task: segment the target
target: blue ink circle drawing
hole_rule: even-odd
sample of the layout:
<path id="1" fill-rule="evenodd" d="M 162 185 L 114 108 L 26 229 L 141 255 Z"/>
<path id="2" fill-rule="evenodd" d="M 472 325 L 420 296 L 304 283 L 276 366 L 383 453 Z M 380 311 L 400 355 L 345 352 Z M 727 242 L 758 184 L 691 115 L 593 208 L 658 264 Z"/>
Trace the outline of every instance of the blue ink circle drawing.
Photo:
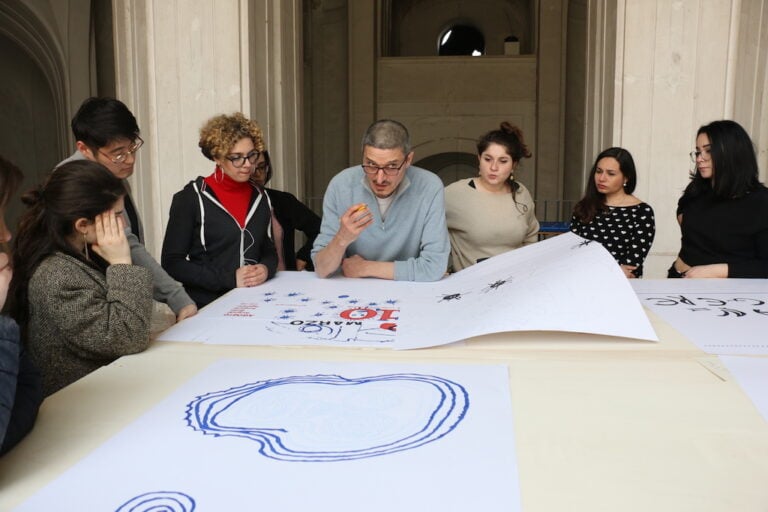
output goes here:
<path id="1" fill-rule="evenodd" d="M 469 408 L 469 397 L 465 388 L 457 383 L 440 377 L 418 374 L 390 374 L 360 378 L 347 378 L 337 375 L 293 376 L 251 383 L 198 396 L 187 405 L 185 419 L 191 428 L 206 435 L 239 437 L 256 442 L 260 453 L 266 457 L 282 461 L 309 462 L 328 462 L 352 460 L 386 455 L 419 447 L 442 438 L 453 431 L 465 417 Z"/>
<path id="2" fill-rule="evenodd" d="M 168 491 L 157 491 L 143 494 L 135 497 L 118 508 L 116 512 L 193 512 L 195 509 L 195 501 L 189 496 L 183 493 Z"/>

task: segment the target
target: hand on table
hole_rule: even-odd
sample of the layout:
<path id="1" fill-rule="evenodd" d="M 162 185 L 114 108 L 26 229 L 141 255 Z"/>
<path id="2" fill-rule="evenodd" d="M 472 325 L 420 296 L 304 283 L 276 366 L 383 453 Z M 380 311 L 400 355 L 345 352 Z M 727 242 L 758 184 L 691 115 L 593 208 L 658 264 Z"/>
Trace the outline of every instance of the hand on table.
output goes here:
<path id="1" fill-rule="evenodd" d="M 179 322 L 185 319 L 197 314 L 198 310 L 197 306 L 194 304 L 190 304 L 183 307 L 179 312 L 175 321 Z"/>
<path id="2" fill-rule="evenodd" d="M 358 277 L 368 277 L 366 270 L 367 260 L 358 255 L 353 255 L 342 260 L 342 272 L 345 277 L 357 278 Z"/>
<path id="3" fill-rule="evenodd" d="M 252 287 L 261 284 L 267 280 L 268 276 L 268 268 L 263 264 L 257 264 L 253 265 L 246 265 L 237 269 L 236 272 L 236 287 Z"/>
<path id="4" fill-rule="evenodd" d="M 686 278 L 728 278 L 728 264 L 711 264 L 709 265 L 704 265 L 692 266 L 685 271 L 683 277 Z"/>
<path id="5" fill-rule="evenodd" d="M 634 273 L 634 272 L 637 268 L 637 266 L 627 265 L 621 264 L 620 266 L 625 275 L 626 278 L 632 279 L 637 277 Z"/>

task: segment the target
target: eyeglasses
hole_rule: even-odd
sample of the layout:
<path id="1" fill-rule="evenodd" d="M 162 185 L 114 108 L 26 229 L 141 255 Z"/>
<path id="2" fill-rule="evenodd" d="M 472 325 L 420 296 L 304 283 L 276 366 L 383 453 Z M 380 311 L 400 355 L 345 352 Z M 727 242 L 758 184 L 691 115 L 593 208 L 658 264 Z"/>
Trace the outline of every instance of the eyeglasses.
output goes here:
<path id="1" fill-rule="evenodd" d="M 234 167 L 239 168 L 243 167 L 247 161 L 251 164 L 255 164 L 261 154 L 258 150 L 254 150 L 244 156 L 238 156 L 230 155 L 225 158 L 230 161 Z"/>
<path id="2" fill-rule="evenodd" d="M 704 148 L 700 151 L 697 150 L 690 153 L 691 162 L 696 163 L 696 161 L 700 156 L 703 160 L 707 161 L 711 160 L 711 152 L 708 148 Z"/>
<path id="3" fill-rule="evenodd" d="M 131 155 L 137 152 L 144 142 L 141 138 L 137 136 L 136 139 L 130 147 L 125 151 L 119 154 L 115 155 L 109 155 L 100 151 L 103 155 L 110 159 L 111 162 L 116 164 L 123 163 Z"/>
<path id="4" fill-rule="evenodd" d="M 265 162 L 262 162 L 254 168 L 253 173 L 256 174 L 268 174 L 269 169 L 269 165 Z"/>
<path id="5" fill-rule="evenodd" d="M 365 173 L 373 175 L 378 173 L 379 171 L 383 171 L 385 175 L 392 176 L 397 174 L 402 168 L 408 159 L 406 158 L 400 165 L 390 164 L 384 166 L 380 166 L 373 164 L 363 164 L 362 167 Z"/>

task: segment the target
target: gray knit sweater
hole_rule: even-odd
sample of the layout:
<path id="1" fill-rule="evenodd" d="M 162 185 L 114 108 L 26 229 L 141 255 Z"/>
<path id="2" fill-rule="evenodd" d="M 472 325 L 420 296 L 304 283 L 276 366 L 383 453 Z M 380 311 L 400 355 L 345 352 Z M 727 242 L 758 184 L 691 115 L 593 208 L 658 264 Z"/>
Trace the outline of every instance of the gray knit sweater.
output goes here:
<path id="1" fill-rule="evenodd" d="M 77 259 L 62 253 L 55 253 L 42 261 L 30 279 L 28 297 L 29 304 L 28 349 L 42 374 L 45 394 L 50 394 L 124 355 L 140 352 L 148 348 L 152 306 L 152 287 L 151 274 L 146 268 L 134 265 L 110 265 L 105 274 Z"/>

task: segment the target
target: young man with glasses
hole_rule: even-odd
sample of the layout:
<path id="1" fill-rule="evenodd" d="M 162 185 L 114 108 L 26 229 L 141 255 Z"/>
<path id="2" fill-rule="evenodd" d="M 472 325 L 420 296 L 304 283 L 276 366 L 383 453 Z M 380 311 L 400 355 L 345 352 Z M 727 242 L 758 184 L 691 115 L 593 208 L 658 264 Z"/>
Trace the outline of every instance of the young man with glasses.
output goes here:
<path id="1" fill-rule="evenodd" d="M 450 245 L 446 224 L 442 182 L 435 174 L 411 165 L 414 155 L 407 130 L 401 123 L 391 120 L 381 120 L 374 123 L 367 129 L 362 142 L 362 164 L 342 171 L 330 181 L 324 199 L 321 229 L 312 251 L 316 272 L 321 277 L 327 277 L 340 270 L 345 277 L 372 277 L 384 279 L 411 281 L 437 281 L 446 273 Z"/>
<path id="2" fill-rule="evenodd" d="M 85 159 L 102 164 L 114 175 L 125 181 L 133 174 L 136 157 L 136 153 L 143 144 L 135 117 L 124 103 L 116 99 L 104 97 L 91 97 L 84 101 L 73 118 L 71 124 L 77 148 L 73 155 L 58 164 L 57 168 L 66 162 Z M 131 251 L 131 258 L 134 264 L 148 268 L 152 274 L 154 299 L 167 304 L 176 315 L 178 321 L 197 313 L 197 307 L 180 283 L 171 278 L 148 252 L 143 244 L 143 230 L 142 223 L 131 196 L 128 180 L 124 182 L 128 192 L 124 198 L 125 209 L 126 233 Z"/>

